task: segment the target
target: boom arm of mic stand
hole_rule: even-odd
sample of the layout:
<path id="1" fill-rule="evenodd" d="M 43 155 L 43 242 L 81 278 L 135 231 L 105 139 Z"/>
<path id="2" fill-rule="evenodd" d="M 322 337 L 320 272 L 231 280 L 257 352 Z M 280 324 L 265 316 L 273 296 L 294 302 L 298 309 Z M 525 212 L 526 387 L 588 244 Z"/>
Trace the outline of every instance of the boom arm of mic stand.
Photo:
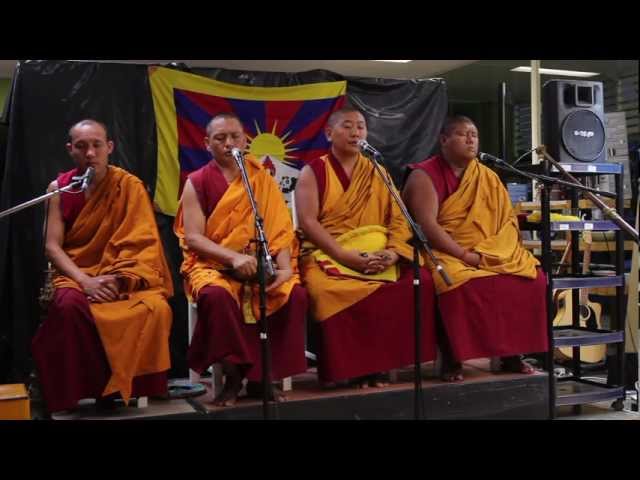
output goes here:
<path id="1" fill-rule="evenodd" d="M 596 196 L 585 188 L 575 177 L 567 172 L 562 166 L 562 165 L 550 156 L 543 147 L 539 147 L 535 150 L 538 154 L 542 154 L 550 163 L 554 165 L 561 174 L 575 184 L 575 187 L 585 191 L 585 194 L 600 210 L 623 230 L 630 235 L 635 242 L 640 244 L 640 237 L 637 231 L 630 225 L 618 214 L 614 208 L 609 207 Z"/>
<path id="2" fill-rule="evenodd" d="M 370 159 L 374 166 L 374 167 L 382 179 L 393 198 L 407 220 L 417 240 L 423 248 L 435 266 L 436 269 L 443 279 L 447 286 L 451 286 L 452 283 L 446 271 L 434 255 L 423 232 L 421 227 L 414 221 L 404 203 L 398 194 L 392 181 L 382 170 L 376 160 Z M 380 161 L 383 160 L 379 157 Z"/>
<path id="3" fill-rule="evenodd" d="M 43 195 L 18 205 L 10 208 L 0 213 L 0 218 L 10 215 L 24 209 L 42 202 L 57 194 L 68 191 L 78 186 L 82 183 L 82 180 L 76 180 L 71 183 L 65 187 L 54 190 Z"/>
<path id="4" fill-rule="evenodd" d="M 574 188 L 578 188 L 586 192 L 590 192 L 612 198 L 617 198 L 616 194 L 612 192 L 602 191 L 588 187 L 580 183 L 576 184 L 575 182 L 562 180 L 539 174 L 527 173 L 504 161 L 499 159 L 493 159 L 494 166 L 506 171 L 517 174 L 524 177 L 544 183 L 553 183 L 568 186 Z"/>

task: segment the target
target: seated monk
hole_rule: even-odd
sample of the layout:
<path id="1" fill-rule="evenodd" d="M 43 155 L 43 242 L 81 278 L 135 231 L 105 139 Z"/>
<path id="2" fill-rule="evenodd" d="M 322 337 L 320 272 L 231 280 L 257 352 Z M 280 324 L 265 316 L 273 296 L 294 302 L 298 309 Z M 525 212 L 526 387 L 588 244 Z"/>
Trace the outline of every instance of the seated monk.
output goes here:
<path id="1" fill-rule="evenodd" d="M 349 380 L 359 387 L 384 386 L 387 371 L 414 363 L 414 307 L 412 259 L 413 251 L 408 242 L 412 236 L 406 220 L 370 160 L 359 153 L 358 141 L 367 137 L 367 127 L 363 115 L 354 108 L 346 107 L 330 114 L 325 132 L 332 146 L 329 153 L 311 162 L 303 168 L 295 190 L 298 219 L 305 238 L 301 260 L 302 279 L 309 292 L 313 317 L 319 327 L 318 373 L 322 383 L 333 383 Z M 428 269 L 421 267 L 423 309 L 422 318 L 421 358 L 423 362 L 435 359 L 434 296 L 433 283 Z"/>
<path id="2" fill-rule="evenodd" d="M 254 241 L 256 237 L 254 215 L 237 165 L 231 153 L 233 148 L 246 149 L 246 136 L 239 118 L 229 113 L 221 113 L 212 118 L 206 128 L 205 146 L 214 157 L 207 165 L 190 174 L 185 184 L 174 227 L 184 255 L 181 271 L 185 278 L 185 288 L 188 295 L 197 301 L 198 319 L 188 351 L 188 367 L 201 374 L 214 363 L 221 363 L 226 378 L 223 390 L 213 401 L 218 407 L 235 405 L 244 378 L 248 378 L 247 392 L 252 396 L 261 396 L 262 362 L 259 334 L 259 289 L 256 276 L 257 270 Z M 305 289 L 301 287 L 296 263 L 290 256 L 297 248 L 292 222 L 283 196 L 271 174 L 251 155 L 245 155 L 245 165 L 264 226 L 270 253 L 277 263 L 275 277 L 267 287 L 266 309 L 271 355 L 271 378 L 277 380 L 306 371 L 304 339 L 304 321 L 308 301 Z M 271 385 L 270 395 L 275 401 L 285 400 L 284 396 Z"/>
<path id="3" fill-rule="evenodd" d="M 547 351 L 546 306 L 545 296 L 546 278 L 534 256 L 521 246 L 520 233 L 508 193 L 497 175 L 478 161 L 478 131 L 471 119 L 457 115 L 446 120 L 440 135 L 441 154 L 412 166 L 403 193 L 407 206 L 434 248 L 434 253 L 450 276 L 453 284 L 449 287 L 438 277 L 434 277 L 442 323 L 438 325 L 443 358 L 443 380 L 458 381 L 463 379 L 461 362 L 470 358 L 501 356 L 503 371 L 533 374 L 533 368 L 521 359 L 519 353 Z"/>
<path id="4" fill-rule="evenodd" d="M 47 410 L 51 412 L 74 409 L 81 398 L 96 398 L 101 405 L 112 403 L 118 393 L 126 403 L 131 396 L 158 396 L 167 394 L 167 371 L 170 367 L 169 338 L 172 316 L 167 300 L 173 293 L 173 287 L 157 228 L 151 203 L 143 183 L 135 176 L 117 167 L 108 164 L 108 157 L 114 147 L 103 124 L 93 120 L 82 120 L 69 130 L 68 150 L 77 167 L 61 175 L 49 185 L 48 192 L 69 185 L 73 176 L 83 174 L 88 167 L 94 167 L 95 177 L 84 192 L 66 192 L 52 197 L 49 203 L 46 233 L 46 253 L 55 268 L 53 283 L 55 290 L 46 319 L 37 331 L 32 344 L 32 350 Z"/>

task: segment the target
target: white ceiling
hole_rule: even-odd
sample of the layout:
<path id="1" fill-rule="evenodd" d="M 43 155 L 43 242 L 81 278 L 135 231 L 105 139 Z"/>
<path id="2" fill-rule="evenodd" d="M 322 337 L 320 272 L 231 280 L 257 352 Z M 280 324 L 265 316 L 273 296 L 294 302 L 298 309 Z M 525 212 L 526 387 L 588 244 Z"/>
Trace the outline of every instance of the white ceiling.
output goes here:
<path id="1" fill-rule="evenodd" d="M 436 77 L 455 69 L 475 62 L 475 60 L 417 60 L 407 63 L 393 63 L 364 60 L 109 60 L 109 62 L 149 64 L 157 63 L 162 65 L 172 62 L 180 62 L 193 67 L 216 67 L 229 69 L 283 72 L 299 72 L 317 69 L 323 69 L 349 76 L 356 76 L 384 78 L 405 78 Z M 13 60 L 0 60 L 0 78 L 11 78 L 17 61 Z"/>

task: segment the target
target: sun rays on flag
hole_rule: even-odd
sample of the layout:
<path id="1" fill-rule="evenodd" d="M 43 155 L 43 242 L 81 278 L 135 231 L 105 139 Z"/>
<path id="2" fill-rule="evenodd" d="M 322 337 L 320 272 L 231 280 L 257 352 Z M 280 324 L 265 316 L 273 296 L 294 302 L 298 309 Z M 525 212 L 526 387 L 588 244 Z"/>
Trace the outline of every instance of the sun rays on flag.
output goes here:
<path id="1" fill-rule="evenodd" d="M 275 121 L 271 132 L 262 132 L 257 121 L 254 120 L 256 135 L 252 136 L 247 133 L 247 137 L 249 142 L 248 151 L 259 159 L 266 157 L 273 157 L 294 167 L 298 158 L 294 155 L 290 153 L 299 149 L 291 146 L 296 141 L 287 139 L 291 134 L 291 132 L 286 132 L 280 137 L 277 133 L 277 120 Z"/>

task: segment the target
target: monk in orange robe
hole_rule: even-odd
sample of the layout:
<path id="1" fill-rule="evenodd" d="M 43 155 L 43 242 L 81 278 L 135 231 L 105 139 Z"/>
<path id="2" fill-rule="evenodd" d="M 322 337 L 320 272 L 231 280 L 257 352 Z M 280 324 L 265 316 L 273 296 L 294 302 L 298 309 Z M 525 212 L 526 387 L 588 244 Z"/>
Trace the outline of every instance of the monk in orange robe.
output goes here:
<path id="1" fill-rule="evenodd" d="M 234 114 L 222 113 L 213 117 L 208 124 L 204 141 L 213 158 L 207 165 L 189 175 L 185 184 L 174 227 L 184 255 L 181 271 L 185 278 L 185 292 L 197 302 L 198 319 L 188 351 L 189 368 L 201 373 L 214 363 L 221 363 L 226 377 L 223 391 L 213 400 L 217 406 L 235 405 L 244 377 L 249 381 L 247 388 L 249 395 L 259 396 L 262 374 L 261 344 L 259 337 L 259 292 L 254 241 L 256 237 L 254 215 L 237 165 L 231 153 L 233 148 L 246 149 L 246 136 L 240 120 Z M 245 156 L 246 169 L 264 227 L 271 255 L 275 261 L 276 276 L 266 287 L 266 311 L 271 351 L 271 377 L 274 381 L 306 371 L 304 339 L 304 320 L 308 301 L 305 289 L 301 287 L 296 262 L 291 259 L 297 248 L 290 214 L 276 182 L 256 158 L 249 154 Z M 277 402 L 286 398 L 270 384 L 272 396 Z"/>
<path id="2" fill-rule="evenodd" d="M 545 291 L 546 279 L 537 259 L 521 245 L 518 223 L 507 191 L 498 176 L 490 169 L 478 162 L 478 131 L 472 120 L 464 116 L 450 117 L 445 123 L 440 136 L 441 153 L 412 166 L 403 193 L 407 205 L 434 248 L 434 253 L 450 276 L 453 284 L 449 287 L 438 277 L 434 278 L 442 320 L 441 343 L 443 354 L 443 378 L 446 382 L 463 380 L 461 360 L 482 357 L 502 357 L 502 370 L 521 373 L 533 373 L 533 368 L 516 354 L 527 352 L 542 352 L 547 350 Z"/>
<path id="3" fill-rule="evenodd" d="M 49 186 L 49 191 L 68 186 L 74 176 L 83 174 L 88 167 L 94 167 L 95 177 L 83 193 L 65 192 L 50 199 L 46 235 L 46 253 L 55 268 L 53 283 L 55 291 L 46 319 L 37 331 L 32 344 L 32 350 L 42 387 L 44 399 L 49 412 L 73 409 L 81 398 L 112 399 L 118 394 L 127 402 L 131 396 L 165 395 L 167 391 L 167 371 L 170 367 L 169 338 L 172 316 L 167 300 L 173 293 L 171 276 L 165 259 L 150 200 L 143 184 L 138 178 L 117 167 L 108 164 L 108 157 L 114 147 L 103 124 L 93 120 L 83 120 L 70 128 L 67 148 L 76 165 L 74 169 L 60 175 Z"/>
<path id="4" fill-rule="evenodd" d="M 306 240 L 302 247 L 301 267 L 304 283 L 309 292 L 313 317 L 319 327 L 318 373 L 323 382 L 332 383 L 349 380 L 359 387 L 385 386 L 384 372 L 414 363 L 414 300 L 411 261 L 414 252 L 408 242 L 412 236 L 406 220 L 371 162 L 359 152 L 358 141 L 367 137 L 367 127 L 363 115 L 354 108 L 346 107 L 330 115 L 325 131 L 331 146 L 331 151 L 303 168 L 295 191 L 298 220 Z M 422 362 L 435 359 L 434 292 L 431 276 L 427 268 L 421 268 L 422 286 Z"/>

